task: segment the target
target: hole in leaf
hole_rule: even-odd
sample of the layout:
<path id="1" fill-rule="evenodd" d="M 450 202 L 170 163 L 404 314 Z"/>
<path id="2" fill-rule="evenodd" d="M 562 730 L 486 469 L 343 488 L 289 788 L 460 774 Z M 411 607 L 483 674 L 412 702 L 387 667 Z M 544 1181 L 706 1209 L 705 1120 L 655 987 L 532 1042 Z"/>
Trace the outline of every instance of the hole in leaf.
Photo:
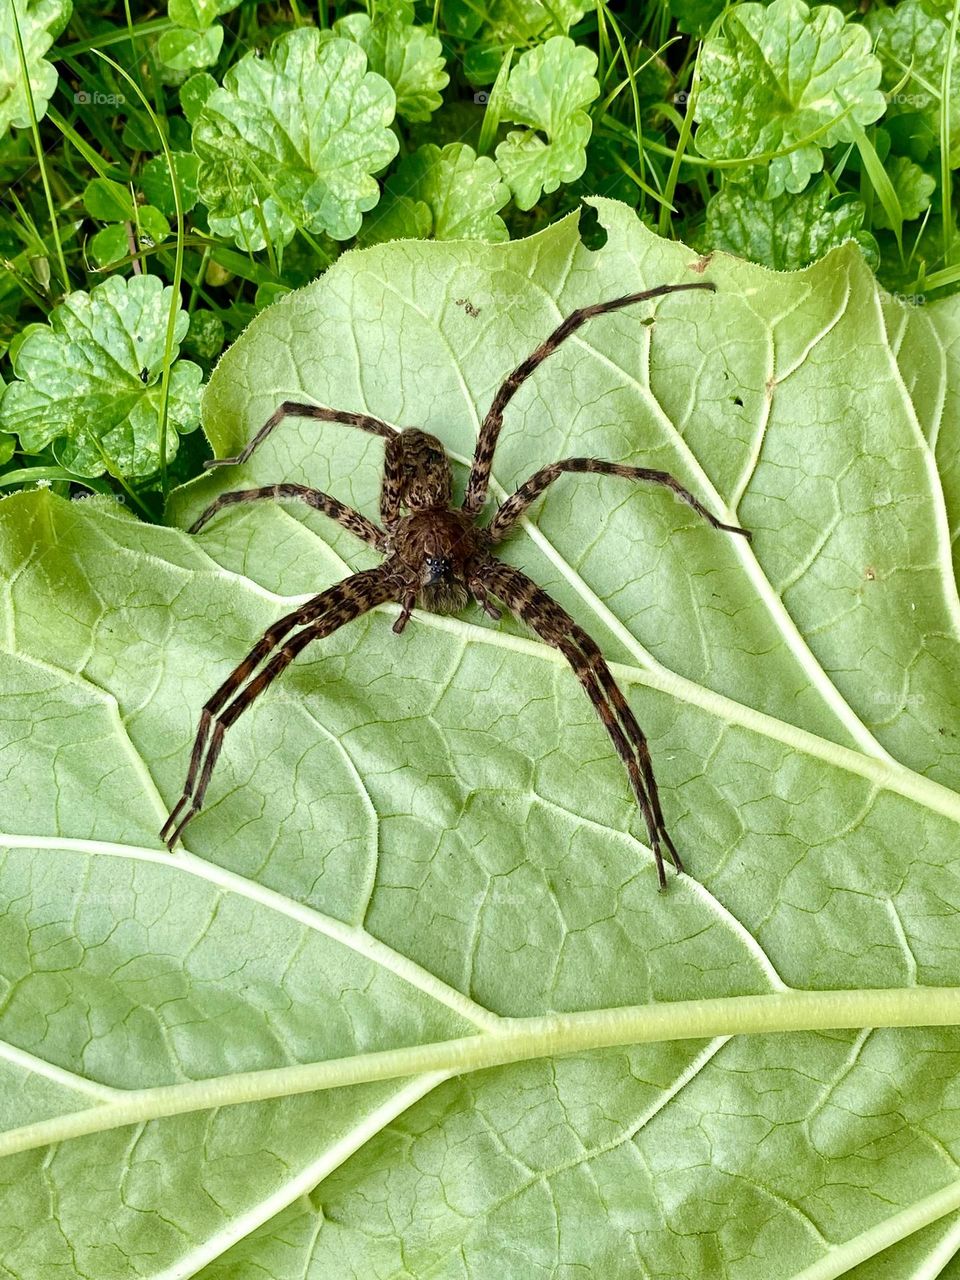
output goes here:
<path id="1" fill-rule="evenodd" d="M 608 238 L 607 230 L 600 222 L 597 211 L 592 205 L 582 204 L 579 226 L 581 240 L 585 248 L 591 251 L 596 251 L 604 247 Z"/>

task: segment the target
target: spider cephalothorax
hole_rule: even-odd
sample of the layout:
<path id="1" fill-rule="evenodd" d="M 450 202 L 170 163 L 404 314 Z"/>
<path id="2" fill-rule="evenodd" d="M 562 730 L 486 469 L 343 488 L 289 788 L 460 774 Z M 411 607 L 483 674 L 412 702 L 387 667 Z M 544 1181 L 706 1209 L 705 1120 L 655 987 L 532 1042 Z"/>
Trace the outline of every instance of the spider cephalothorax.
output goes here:
<path id="1" fill-rule="evenodd" d="M 396 602 L 402 607 L 392 630 L 402 632 L 415 606 L 435 612 L 457 612 L 472 599 L 498 619 L 497 599 L 568 660 L 595 707 L 623 763 L 646 824 L 660 886 L 665 886 L 664 847 L 679 872 L 683 866 L 665 827 L 646 739 L 595 642 L 566 611 L 522 572 L 496 559 L 490 552 L 545 489 L 564 472 L 590 472 L 652 482 L 667 487 L 716 528 L 750 537 L 746 530 L 720 521 L 669 473 L 590 458 L 571 457 L 541 468 L 504 502 L 487 526 L 478 524 L 486 499 L 492 460 L 505 409 L 518 388 L 559 344 L 591 317 L 673 292 L 715 288 L 708 282 L 661 286 L 579 309 L 571 313 L 502 383 L 482 423 L 462 507 L 452 507 L 452 473 L 441 440 L 415 427 L 400 431 L 369 414 L 285 401 L 237 457 L 215 460 L 209 466 L 243 462 L 285 417 L 294 415 L 353 426 L 386 439 L 379 524 L 327 494 L 298 484 L 285 483 L 222 494 L 195 522 L 194 533 L 224 506 L 259 499 L 297 498 L 314 506 L 381 552 L 385 558 L 378 567 L 357 573 L 326 590 L 271 626 L 203 708 L 183 792 L 160 834 L 171 849 L 190 819 L 199 811 L 227 728 L 311 641 L 322 638 L 381 603 Z"/>

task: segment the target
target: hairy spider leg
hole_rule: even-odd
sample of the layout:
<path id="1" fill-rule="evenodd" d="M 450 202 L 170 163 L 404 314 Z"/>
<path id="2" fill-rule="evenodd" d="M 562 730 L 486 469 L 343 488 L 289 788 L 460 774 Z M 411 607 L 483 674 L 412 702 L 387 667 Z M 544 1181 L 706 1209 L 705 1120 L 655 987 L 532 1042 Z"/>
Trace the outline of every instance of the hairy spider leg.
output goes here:
<path id="1" fill-rule="evenodd" d="M 740 527 L 724 523 L 717 518 L 688 490 L 671 475 L 664 471 L 632 466 L 590 458 L 568 458 L 549 465 L 536 472 L 525 482 L 500 507 L 487 530 L 493 544 L 501 540 L 528 508 L 552 482 L 565 472 L 611 475 L 638 481 L 649 481 L 669 488 L 715 529 L 739 534 L 750 540 L 753 533 Z"/>
<path id="2" fill-rule="evenodd" d="M 373 416 L 357 412 L 330 408 L 294 401 L 284 401 L 267 420 L 243 449 L 236 456 L 209 460 L 203 464 L 206 469 L 243 463 L 248 460 L 255 450 L 286 417 L 295 416 L 352 426 L 369 433 L 388 439 L 396 434 L 395 428 Z"/>
<path id="3" fill-rule="evenodd" d="M 242 712 L 289 664 L 308 643 L 326 636 L 381 603 L 396 598 L 397 590 L 393 562 L 387 561 L 376 568 L 359 572 L 329 588 L 271 626 L 246 657 L 227 678 L 203 708 L 184 789 L 160 833 L 161 838 L 171 849 L 189 821 L 199 812 L 226 730 Z M 244 685 L 259 663 L 289 636 L 258 673 Z M 289 634 L 302 625 L 304 630 Z"/>
<path id="4" fill-rule="evenodd" d="M 520 386 L 557 347 L 589 319 L 631 305 L 676 292 L 695 290 L 715 291 L 716 287 L 711 281 L 674 285 L 665 285 L 576 309 L 567 316 L 532 354 L 519 364 L 500 386 L 480 427 L 476 448 L 462 509 L 473 516 L 479 514 L 485 503 L 492 462 L 506 407 Z"/>
<path id="5" fill-rule="evenodd" d="M 379 527 L 360 512 L 319 490 L 293 483 L 280 483 L 251 489 L 226 492 L 209 505 L 189 529 L 190 534 L 195 534 L 220 510 L 230 505 L 268 499 L 279 500 L 291 498 L 301 500 L 328 516 L 357 537 L 381 551 L 385 550 L 385 535 Z"/>
<path id="6" fill-rule="evenodd" d="M 667 850 L 678 873 L 683 871 L 682 863 L 665 826 L 647 740 L 594 641 L 551 596 L 520 571 L 492 559 L 478 569 L 473 587 L 476 594 L 489 590 L 546 642 L 558 649 L 567 660 L 587 693 L 626 768 L 633 791 L 644 818 L 661 890 L 667 887 L 662 847 Z"/>
<path id="7" fill-rule="evenodd" d="M 384 455 L 384 467 L 381 485 L 380 505 L 381 521 L 385 528 L 390 530 L 399 518 L 404 474 L 404 444 L 399 433 L 395 433 L 387 442 Z"/>

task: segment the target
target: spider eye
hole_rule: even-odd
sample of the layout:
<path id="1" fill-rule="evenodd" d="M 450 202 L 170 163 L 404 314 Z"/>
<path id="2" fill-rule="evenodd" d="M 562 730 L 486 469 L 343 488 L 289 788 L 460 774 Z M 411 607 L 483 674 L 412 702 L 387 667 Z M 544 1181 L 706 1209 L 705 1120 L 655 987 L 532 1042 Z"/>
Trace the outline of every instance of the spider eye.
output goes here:
<path id="1" fill-rule="evenodd" d="M 445 557 L 435 557 L 429 556 L 425 558 L 429 575 L 428 584 L 433 584 L 448 577 L 450 573 L 450 561 Z"/>

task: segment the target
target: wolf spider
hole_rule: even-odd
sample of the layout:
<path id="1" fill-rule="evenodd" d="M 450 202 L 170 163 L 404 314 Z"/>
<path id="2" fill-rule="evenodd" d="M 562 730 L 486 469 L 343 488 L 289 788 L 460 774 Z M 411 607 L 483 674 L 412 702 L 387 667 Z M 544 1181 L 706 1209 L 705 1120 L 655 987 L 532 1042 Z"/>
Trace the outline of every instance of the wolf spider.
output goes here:
<path id="1" fill-rule="evenodd" d="M 662 286 L 574 310 L 502 383 L 482 423 L 461 508 L 452 507 L 452 474 L 442 443 L 416 427 L 399 430 L 368 414 L 284 401 L 237 456 L 207 462 L 207 467 L 243 463 L 283 419 L 292 415 L 353 426 L 387 440 L 380 503 L 382 527 L 328 494 L 292 482 L 224 493 L 209 506 L 190 529 L 195 533 L 225 506 L 261 499 L 298 498 L 326 514 L 387 557 L 378 567 L 356 573 L 309 600 L 271 626 L 203 707 L 183 793 L 160 833 L 170 849 L 200 809 L 227 729 L 310 642 L 323 638 L 384 601 L 402 605 L 392 631 L 402 633 L 415 606 L 441 613 L 458 612 L 472 598 L 494 619 L 501 617 L 495 597 L 567 659 L 596 709 L 624 765 L 647 828 L 660 888 L 665 888 L 664 846 L 679 874 L 684 868 L 666 829 L 646 739 L 593 639 L 544 591 L 520 571 L 492 557 L 491 550 L 508 533 L 531 504 L 564 472 L 590 472 L 652 482 L 669 488 L 713 527 L 750 538 L 749 531 L 721 522 L 668 472 L 581 457 L 566 458 L 538 470 L 507 499 L 484 528 L 477 523 L 486 500 L 491 464 L 505 409 L 520 386 L 557 347 L 592 317 L 675 292 L 716 287 L 706 282 Z"/>

